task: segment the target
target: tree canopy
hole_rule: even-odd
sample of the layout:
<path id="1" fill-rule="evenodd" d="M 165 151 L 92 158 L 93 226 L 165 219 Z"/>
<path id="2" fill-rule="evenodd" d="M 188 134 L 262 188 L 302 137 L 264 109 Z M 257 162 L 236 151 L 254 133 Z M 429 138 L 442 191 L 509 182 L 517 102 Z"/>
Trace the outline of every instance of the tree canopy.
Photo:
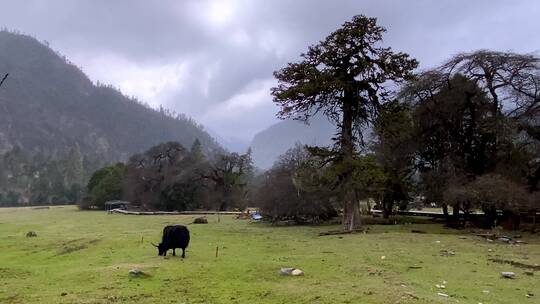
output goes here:
<path id="1" fill-rule="evenodd" d="M 377 24 L 376 19 L 358 15 L 317 44 L 309 47 L 307 52 L 301 55 L 302 61 L 295 63 L 290 63 L 284 68 L 274 73 L 279 85 L 272 89 L 273 101 L 282 108 L 277 115 L 281 118 L 292 118 L 307 121 L 314 115 L 321 112 L 335 123 L 338 129 L 335 141 L 336 154 L 334 162 L 349 162 L 353 159 L 358 141 L 362 139 L 362 129 L 373 122 L 381 106 L 391 95 L 390 84 L 412 78 L 412 73 L 419 63 L 407 54 L 400 52 L 394 52 L 391 48 L 381 46 L 383 34 L 386 30 Z M 358 203 L 351 185 L 352 172 L 348 169 L 340 173 L 344 191 L 344 229 L 353 230 L 360 228 L 360 217 Z"/>

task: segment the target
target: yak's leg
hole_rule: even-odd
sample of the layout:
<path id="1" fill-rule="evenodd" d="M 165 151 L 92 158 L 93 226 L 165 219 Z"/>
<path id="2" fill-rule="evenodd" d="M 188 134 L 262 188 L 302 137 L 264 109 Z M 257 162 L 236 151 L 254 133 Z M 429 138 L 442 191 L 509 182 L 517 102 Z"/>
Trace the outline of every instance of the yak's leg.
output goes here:
<path id="1" fill-rule="evenodd" d="M 173 256 L 176 256 L 175 249 L 174 247 L 173 250 Z"/>
<path id="2" fill-rule="evenodd" d="M 182 248 L 182 258 L 185 258 L 185 248 Z"/>
<path id="3" fill-rule="evenodd" d="M 165 257 L 167 255 L 167 251 L 169 250 L 165 250 L 164 253 L 163 257 L 164 256 Z"/>

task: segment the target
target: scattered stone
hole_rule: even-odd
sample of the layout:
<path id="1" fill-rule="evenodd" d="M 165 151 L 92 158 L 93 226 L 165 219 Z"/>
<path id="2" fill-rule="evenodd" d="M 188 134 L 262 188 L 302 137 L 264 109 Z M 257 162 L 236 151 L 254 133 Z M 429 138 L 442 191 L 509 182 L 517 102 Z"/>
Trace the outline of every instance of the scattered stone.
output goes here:
<path id="1" fill-rule="evenodd" d="M 484 295 L 485 294 L 489 294 L 491 292 L 488 290 L 483 290 Z"/>
<path id="2" fill-rule="evenodd" d="M 26 237 L 37 237 L 37 233 L 33 231 L 30 231 L 26 233 Z"/>
<path id="3" fill-rule="evenodd" d="M 281 268 L 280 270 L 280 274 L 285 275 L 291 275 L 292 271 L 295 269 L 293 268 Z"/>
<path id="4" fill-rule="evenodd" d="M 62 292 L 61 295 L 61 296 L 65 296 L 68 294 L 66 292 Z"/>
<path id="5" fill-rule="evenodd" d="M 148 277 L 149 275 L 141 270 L 137 268 L 136 268 L 129 270 L 129 275 L 132 277 Z"/>
<path id="6" fill-rule="evenodd" d="M 528 292 L 526 295 L 526 297 L 530 298 L 534 296 L 535 295 L 531 292 Z"/>
<path id="7" fill-rule="evenodd" d="M 286 267 L 288 268 L 281 268 L 279 273 L 282 275 L 299 276 L 303 276 L 304 274 L 304 272 L 302 270 L 294 268 L 290 268 Z"/>
<path id="8" fill-rule="evenodd" d="M 435 241 L 435 243 L 439 244 L 440 243 L 442 242 L 440 241 Z"/>
<path id="9" fill-rule="evenodd" d="M 405 295 L 413 299 L 417 300 L 420 298 L 411 292 L 405 292 Z"/>
<path id="10" fill-rule="evenodd" d="M 408 266 L 408 269 L 421 269 L 422 267 L 423 266 L 418 266 L 414 265 L 412 266 Z"/>
<path id="11" fill-rule="evenodd" d="M 303 276 L 304 274 L 304 272 L 302 270 L 298 269 L 294 269 L 291 273 L 292 276 Z"/>
<path id="12" fill-rule="evenodd" d="M 515 277 L 516 276 L 514 272 L 501 272 L 501 275 L 503 278 L 514 279 Z"/>
<path id="13" fill-rule="evenodd" d="M 208 220 L 204 217 L 198 217 L 200 218 L 195 218 L 193 222 L 193 224 L 208 224 Z"/>
<path id="14" fill-rule="evenodd" d="M 441 250 L 440 253 L 441 256 L 454 256 L 455 254 L 455 252 L 451 250 Z"/>
<path id="15" fill-rule="evenodd" d="M 502 236 L 497 239 L 503 242 L 507 242 L 511 241 L 511 238 L 506 236 Z"/>
<path id="16" fill-rule="evenodd" d="M 444 285 L 436 284 L 435 286 L 440 289 L 444 289 L 447 287 Z"/>
<path id="17" fill-rule="evenodd" d="M 386 258 L 386 256 L 381 256 L 381 260 L 387 259 Z"/>
<path id="18" fill-rule="evenodd" d="M 445 297 L 449 297 L 449 295 L 444 293 L 439 293 L 441 292 L 437 293 L 438 296 Z"/>

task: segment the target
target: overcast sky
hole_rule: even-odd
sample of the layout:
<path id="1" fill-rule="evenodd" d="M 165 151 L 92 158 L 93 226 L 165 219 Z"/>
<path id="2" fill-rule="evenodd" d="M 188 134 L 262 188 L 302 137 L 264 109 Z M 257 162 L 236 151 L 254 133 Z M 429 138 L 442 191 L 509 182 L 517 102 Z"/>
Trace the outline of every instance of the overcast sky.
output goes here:
<path id="1" fill-rule="evenodd" d="M 187 114 L 226 139 L 248 143 L 254 134 L 276 122 L 275 114 L 277 109 L 272 103 L 269 90 L 275 83 L 271 73 L 298 57 L 308 46 L 322 39 L 354 15 L 359 14 L 376 17 L 388 31 L 385 37 L 385 44 L 399 51 L 406 51 L 421 62 L 421 68 L 428 68 L 440 63 L 455 53 L 483 48 L 521 52 L 538 52 L 540 48 L 540 1 L 452 0 L 395 1 L 283 0 L 173 0 L 169 1 L 133 0 L 46 0 L 0 0 L 0 26 L 19 31 L 49 42 L 51 47 L 65 55 L 87 73 L 91 79 L 119 87 L 125 94 L 135 96 L 153 106 L 162 106 Z"/>

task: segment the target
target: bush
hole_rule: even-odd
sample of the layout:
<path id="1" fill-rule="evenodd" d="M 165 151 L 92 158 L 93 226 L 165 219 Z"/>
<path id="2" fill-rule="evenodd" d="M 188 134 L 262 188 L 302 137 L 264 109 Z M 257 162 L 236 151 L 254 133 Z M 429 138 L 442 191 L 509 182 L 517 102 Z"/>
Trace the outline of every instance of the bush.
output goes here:
<path id="1" fill-rule="evenodd" d="M 473 181 L 462 184 L 453 183 L 444 193 L 444 201 L 468 214 L 474 209 L 481 209 L 486 215 L 488 226 L 493 226 L 499 217 L 498 211 L 502 211 L 504 218 L 519 216 L 520 212 L 524 212 L 533 211 L 538 209 L 537 193 L 533 192 L 528 192 L 525 187 L 514 182 L 502 176 L 493 174 L 487 174 L 478 177 Z"/>
<path id="2" fill-rule="evenodd" d="M 315 191 L 308 192 L 303 190 L 299 186 L 297 171 L 301 165 L 305 171 L 309 155 L 304 147 L 298 145 L 291 149 L 284 154 L 271 170 L 264 173 L 264 178 L 255 195 L 259 202 L 261 214 L 266 218 L 273 222 L 288 220 L 292 220 L 297 223 L 301 224 L 312 223 L 319 223 L 338 215 L 329 197 Z"/>
<path id="3" fill-rule="evenodd" d="M 112 200 L 120 200 L 122 197 L 122 186 L 125 168 L 123 164 L 119 163 L 118 164 L 101 168 L 94 173 L 90 179 L 87 186 L 87 192 L 86 194 L 79 204 L 79 208 L 84 210 L 93 208 L 104 209 L 105 202 Z"/>

